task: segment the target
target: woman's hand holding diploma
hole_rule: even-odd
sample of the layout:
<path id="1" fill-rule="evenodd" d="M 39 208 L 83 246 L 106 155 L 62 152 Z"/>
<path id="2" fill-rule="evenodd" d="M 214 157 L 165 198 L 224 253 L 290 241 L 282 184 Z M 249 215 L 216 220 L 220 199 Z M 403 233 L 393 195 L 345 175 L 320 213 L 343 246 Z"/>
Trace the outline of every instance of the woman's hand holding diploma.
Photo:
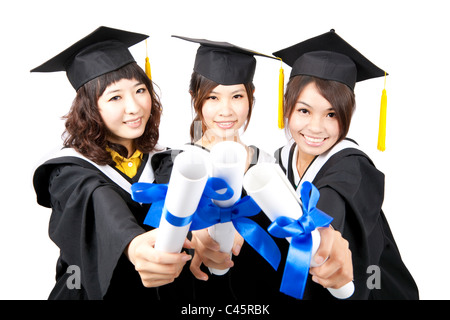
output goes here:
<path id="1" fill-rule="evenodd" d="M 210 235 L 206 228 L 202 230 L 194 231 L 192 233 L 191 247 L 195 250 L 195 254 L 190 264 L 190 270 L 195 277 L 200 280 L 208 280 L 208 275 L 201 270 L 200 268 L 203 263 L 207 267 L 221 270 L 230 268 L 234 266 L 234 263 L 228 253 L 222 252 L 220 250 L 220 246 Z M 244 240 L 236 231 L 232 250 L 232 254 L 236 256 L 238 255 L 243 244 Z"/>
<path id="2" fill-rule="evenodd" d="M 125 253 L 129 259 L 133 264 L 138 272 L 145 287 L 158 287 L 173 282 L 180 274 L 186 262 L 191 260 L 191 256 L 184 252 L 180 253 L 170 253 L 157 250 L 154 247 L 157 237 L 158 229 L 154 229 L 135 237 L 126 248 Z M 186 248 L 190 248 L 190 242 L 186 239 L 184 246 Z"/>

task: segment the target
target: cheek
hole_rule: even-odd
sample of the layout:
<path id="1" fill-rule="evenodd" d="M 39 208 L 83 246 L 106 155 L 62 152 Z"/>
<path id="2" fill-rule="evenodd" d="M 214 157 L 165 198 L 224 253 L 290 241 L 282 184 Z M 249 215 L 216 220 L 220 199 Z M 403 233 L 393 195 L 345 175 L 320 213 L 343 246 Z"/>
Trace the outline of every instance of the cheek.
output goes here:
<path id="1" fill-rule="evenodd" d="M 340 134 L 339 125 L 337 121 L 332 121 L 334 122 L 330 123 L 327 129 L 328 130 L 328 134 L 334 139 L 332 140 L 337 140 Z"/>
<path id="2" fill-rule="evenodd" d="M 243 122 L 247 121 L 248 116 L 250 109 L 248 103 L 248 102 L 235 106 L 234 111 L 238 118 L 239 122 Z"/>
<path id="3" fill-rule="evenodd" d="M 288 128 L 292 135 L 294 135 L 296 134 L 303 129 L 306 123 L 306 121 L 300 117 L 297 116 L 296 117 L 294 113 L 289 119 L 288 122 Z"/>
<path id="4" fill-rule="evenodd" d="M 206 102 L 205 102 L 202 108 L 202 118 L 203 122 L 208 123 L 212 122 L 215 114 L 214 112 L 214 108 L 211 106 Z"/>

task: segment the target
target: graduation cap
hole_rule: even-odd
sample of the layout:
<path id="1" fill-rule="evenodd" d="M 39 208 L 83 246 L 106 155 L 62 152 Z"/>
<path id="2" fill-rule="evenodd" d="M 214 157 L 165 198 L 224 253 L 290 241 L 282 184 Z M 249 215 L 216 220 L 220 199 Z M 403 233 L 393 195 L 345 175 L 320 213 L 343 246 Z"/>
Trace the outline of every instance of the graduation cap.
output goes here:
<path id="1" fill-rule="evenodd" d="M 109 72 L 114 71 L 130 63 L 135 61 L 128 48 L 133 45 L 146 39 L 148 35 L 110 28 L 102 26 L 43 64 L 31 70 L 31 72 L 47 72 L 66 71 L 69 81 L 76 90 L 89 81 Z M 146 69 L 150 67 L 146 65 Z"/>
<path id="2" fill-rule="evenodd" d="M 332 30 L 328 32 L 273 53 L 274 56 L 279 57 L 287 64 L 292 67 L 290 76 L 291 78 L 297 75 L 305 75 L 312 76 L 323 79 L 337 81 L 345 84 L 353 91 L 356 83 L 357 82 L 378 77 L 387 76 L 386 72 L 378 67 L 370 61 Z M 378 149 L 384 152 L 386 105 L 386 92 L 383 88 L 380 116 L 380 123 Z"/>
<path id="3" fill-rule="evenodd" d="M 247 49 L 225 42 L 212 41 L 204 39 L 198 39 L 172 35 L 172 36 L 180 39 L 200 44 L 196 56 L 194 66 L 194 71 L 213 81 L 223 85 L 231 85 L 252 82 L 255 71 L 256 63 L 255 55 L 276 59 L 276 57 L 270 56 Z"/>
<path id="4" fill-rule="evenodd" d="M 353 90 L 356 82 L 378 77 L 385 76 L 385 71 L 378 67 L 366 58 L 337 34 L 332 30 L 326 33 L 273 53 L 276 57 L 280 57 L 285 63 L 292 67 L 290 77 L 298 75 L 308 75 L 328 80 L 332 80 L 344 83 Z"/>

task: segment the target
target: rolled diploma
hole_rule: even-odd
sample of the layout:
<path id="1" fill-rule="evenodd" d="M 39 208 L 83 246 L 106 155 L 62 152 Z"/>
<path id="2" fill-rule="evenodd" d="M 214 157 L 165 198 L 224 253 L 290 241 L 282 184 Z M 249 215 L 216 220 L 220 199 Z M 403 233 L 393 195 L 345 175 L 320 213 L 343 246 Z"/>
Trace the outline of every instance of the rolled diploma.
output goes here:
<path id="1" fill-rule="evenodd" d="M 296 220 L 301 217 L 302 211 L 299 205 L 300 201 L 297 195 L 281 169 L 277 164 L 267 163 L 262 163 L 256 165 L 249 169 L 245 175 L 243 184 L 246 191 L 259 206 L 272 222 L 280 216 L 284 216 L 292 218 Z M 339 289 L 327 288 L 334 297 L 341 299 L 345 299 L 350 297 L 354 291 L 354 283 L 351 281 Z M 320 232 L 316 229 L 311 234 L 312 238 L 311 267 L 320 266 L 314 262 L 313 258 L 320 244 Z M 292 238 L 285 238 L 290 242 Z"/>
<path id="2" fill-rule="evenodd" d="M 217 144 L 211 149 L 210 154 L 212 169 L 212 176 L 224 179 L 234 191 L 233 197 L 227 200 L 222 201 L 214 200 L 215 204 L 220 207 L 230 207 L 241 198 L 243 177 L 244 177 L 247 154 L 245 147 L 236 142 L 230 141 L 225 141 Z M 208 228 L 209 235 L 220 245 L 220 251 L 230 253 L 234 242 L 234 237 L 236 231 L 231 221 L 217 224 Z M 227 273 L 229 269 L 221 269 L 209 268 L 211 273 L 217 275 L 223 275 Z"/>
<path id="3" fill-rule="evenodd" d="M 173 215 L 182 218 L 190 216 L 196 211 L 205 186 L 208 178 L 207 159 L 199 153 L 187 151 L 181 153 L 175 158 L 165 201 L 165 208 Z M 190 227 L 190 223 L 182 227 L 174 226 L 168 222 L 163 214 L 161 219 L 157 237 L 155 244 L 155 249 L 166 252 L 180 253 Z"/>

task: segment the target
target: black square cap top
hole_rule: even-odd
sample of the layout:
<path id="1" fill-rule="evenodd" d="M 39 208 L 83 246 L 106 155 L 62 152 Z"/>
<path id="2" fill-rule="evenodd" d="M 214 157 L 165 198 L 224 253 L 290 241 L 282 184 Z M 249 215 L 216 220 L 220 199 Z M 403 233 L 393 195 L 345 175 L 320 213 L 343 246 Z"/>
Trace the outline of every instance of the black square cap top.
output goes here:
<path id="1" fill-rule="evenodd" d="M 378 77 L 384 76 L 385 72 L 370 61 L 344 40 L 332 30 L 324 34 L 309 39 L 292 46 L 273 53 L 273 55 L 280 58 L 287 64 L 292 67 L 290 77 L 298 75 L 306 75 L 313 76 L 324 79 L 337 81 L 345 84 L 353 90 L 356 82 Z"/>
<path id="2" fill-rule="evenodd" d="M 253 55 L 263 56 L 274 59 L 278 59 L 277 58 L 231 44 L 227 42 L 222 42 L 178 36 L 173 35 L 172 37 L 200 44 L 196 56 L 194 66 L 194 71 L 219 84 L 226 85 L 231 85 L 252 82 L 257 62 Z"/>
<path id="3" fill-rule="evenodd" d="M 133 45 L 148 38 L 148 35 L 120 30 L 102 26 L 43 64 L 31 70 L 31 72 L 47 72 L 66 71 L 69 81 L 76 90 L 89 81 L 109 72 L 114 71 L 130 63 L 135 61 L 128 48 Z"/>

